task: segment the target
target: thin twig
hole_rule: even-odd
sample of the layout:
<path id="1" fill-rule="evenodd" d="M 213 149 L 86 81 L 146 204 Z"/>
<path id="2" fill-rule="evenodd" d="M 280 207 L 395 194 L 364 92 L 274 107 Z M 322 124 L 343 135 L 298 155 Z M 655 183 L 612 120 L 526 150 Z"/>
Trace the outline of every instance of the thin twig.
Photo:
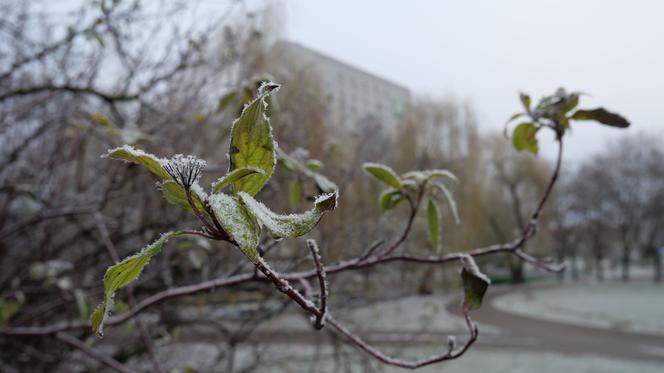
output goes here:
<path id="1" fill-rule="evenodd" d="M 322 264 L 322 260 L 318 246 L 314 240 L 307 240 L 307 244 L 312 254 L 313 260 L 315 264 L 319 285 L 320 299 L 319 308 L 320 314 L 315 316 L 313 325 L 317 329 L 322 329 L 324 325 L 327 311 L 327 306 L 328 286 L 325 269 Z"/>
<path id="2" fill-rule="evenodd" d="M 111 368 L 119 372 L 126 373 L 131 372 L 119 362 L 108 355 L 104 354 L 97 350 L 90 347 L 86 344 L 80 340 L 68 334 L 62 332 L 58 332 L 55 336 L 56 338 L 73 347 L 81 351 L 90 357 Z"/>
<path id="3" fill-rule="evenodd" d="M 328 323 L 333 326 L 336 330 L 347 338 L 352 343 L 376 359 L 386 364 L 409 369 L 414 369 L 448 360 L 456 359 L 464 354 L 474 343 L 477 339 L 479 332 L 476 324 L 471 320 L 467 303 L 468 302 L 464 302 L 463 312 L 465 321 L 469 331 L 469 338 L 458 350 L 449 349 L 444 353 L 420 360 L 412 361 L 405 360 L 389 356 L 356 335 L 331 316 L 327 316 Z"/>

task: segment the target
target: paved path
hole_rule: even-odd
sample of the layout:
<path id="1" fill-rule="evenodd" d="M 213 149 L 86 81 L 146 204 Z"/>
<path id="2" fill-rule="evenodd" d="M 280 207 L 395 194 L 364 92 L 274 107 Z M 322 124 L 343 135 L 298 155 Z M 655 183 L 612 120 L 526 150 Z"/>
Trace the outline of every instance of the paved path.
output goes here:
<path id="1" fill-rule="evenodd" d="M 493 304 L 494 299 L 508 292 L 517 291 L 534 291 L 531 287 L 524 286 L 517 288 L 489 291 L 480 310 L 475 311 L 472 315 L 473 319 L 479 323 L 480 335 L 476 347 L 505 348 L 517 348 L 521 350 L 530 350 L 558 352 L 568 354 L 587 354 L 608 357 L 655 361 L 664 363 L 664 336 L 659 336 L 573 325 L 512 314 L 495 308 Z M 482 335 L 482 324 L 487 324 L 500 328 L 503 332 L 501 336 L 491 335 Z M 447 310 L 457 315 L 461 315 L 461 308 L 457 301 L 447 305 Z"/>

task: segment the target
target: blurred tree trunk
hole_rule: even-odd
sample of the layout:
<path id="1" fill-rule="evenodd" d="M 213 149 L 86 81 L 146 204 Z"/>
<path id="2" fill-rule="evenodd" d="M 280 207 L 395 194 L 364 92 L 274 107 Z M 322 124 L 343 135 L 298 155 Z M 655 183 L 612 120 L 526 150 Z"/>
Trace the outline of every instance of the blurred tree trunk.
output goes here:
<path id="1" fill-rule="evenodd" d="M 630 279 L 630 275 L 629 271 L 631 262 L 631 246 L 630 239 L 631 241 L 629 225 L 621 229 L 622 246 L 621 265 L 621 272 L 622 270 L 621 278 L 623 282 L 628 282 Z"/>
<path id="2" fill-rule="evenodd" d="M 604 274 L 602 262 L 603 260 L 603 256 L 602 245 L 600 241 L 599 243 L 596 237 L 592 244 L 594 248 L 592 248 L 595 264 L 595 272 L 597 281 L 602 282 L 604 279 Z"/>
<path id="3" fill-rule="evenodd" d="M 662 281 L 662 258 L 659 252 L 660 251 L 655 250 L 653 255 L 654 275 L 653 279 L 655 283 L 661 283 Z"/>
<path id="4" fill-rule="evenodd" d="M 570 261 L 571 273 L 571 277 L 573 282 L 578 282 L 579 278 L 579 272 L 576 251 L 572 252 L 570 256 L 571 262 Z"/>
<path id="5" fill-rule="evenodd" d="M 516 223 L 522 234 L 525 234 L 526 226 L 521 211 L 521 202 L 517 190 L 517 183 L 509 183 L 509 192 L 511 199 L 513 212 Z M 511 259 L 511 266 L 510 264 L 511 271 L 512 283 L 515 284 L 524 283 L 525 279 L 523 261 Z M 526 251 L 526 246 L 524 242 L 521 248 L 522 250 Z"/>
<path id="6" fill-rule="evenodd" d="M 631 262 L 629 248 L 624 246 L 621 260 L 622 274 L 621 278 L 623 282 L 628 282 L 630 279 L 629 269 Z"/>
<path id="7" fill-rule="evenodd" d="M 602 258 L 601 254 L 595 256 L 595 272 L 597 281 L 602 282 L 603 282 L 604 279 L 604 275 L 602 263 Z"/>
<path id="8" fill-rule="evenodd" d="M 513 256 L 510 256 L 509 259 L 510 267 L 511 283 L 516 284 L 525 283 L 525 278 L 522 261 L 518 260 L 515 260 Z"/>

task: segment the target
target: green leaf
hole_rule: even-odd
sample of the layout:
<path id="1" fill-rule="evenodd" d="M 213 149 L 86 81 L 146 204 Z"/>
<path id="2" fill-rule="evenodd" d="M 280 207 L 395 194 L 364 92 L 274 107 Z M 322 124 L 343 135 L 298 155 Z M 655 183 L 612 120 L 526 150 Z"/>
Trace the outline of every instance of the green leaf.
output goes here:
<path id="1" fill-rule="evenodd" d="M 11 299 L 6 299 L 0 298 L 0 326 L 4 325 L 17 313 L 21 306 L 21 302 L 17 300 Z"/>
<path id="2" fill-rule="evenodd" d="M 521 102 L 526 112 L 530 113 L 531 109 L 530 110 L 531 103 L 531 99 L 529 95 L 522 93 L 520 93 L 519 96 Z"/>
<path id="3" fill-rule="evenodd" d="M 291 171 L 295 171 L 304 175 L 309 178 L 313 179 L 319 192 L 322 193 L 331 193 L 339 189 L 337 185 L 322 174 L 312 171 L 295 158 L 287 154 L 277 146 L 276 151 L 282 165 Z"/>
<path id="4" fill-rule="evenodd" d="M 380 181 L 394 188 L 401 189 L 401 181 L 397 175 L 390 167 L 377 163 L 364 163 L 363 167 L 366 172 Z"/>
<path id="5" fill-rule="evenodd" d="M 314 228 L 325 213 L 336 208 L 338 196 L 337 192 L 321 195 L 316 198 L 314 208 L 301 214 L 280 215 L 275 213 L 246 193 L 241 192 L 239 196 L 246 207 L 261 224 L 266 227 L 275 238 L 291 238 L 301 236 L 309 232 Z"/>
<path id="6" fill-rule="evenodd" d="M 113 125 L 106 115 L 103 114 L 98 112 L 97 112 L 91 114 L 93 120 L 100 125 L 106 127 L 114 127 Z"/>
<path id="7" fill-rule="evenodd" d="M 440 213 L 437 205 L 433 199 L 429 198 L 427 206 L 427 218 L 429 231 L 429 235 L 430 241 L 434 250 L 439 251 L 439 246 L 441 233 L 440 218 Z"/>
<path id="8" fill-rule="evenodd" d="M 240 202 L 237 196 L 232 196 L 221 193 L 211 195 L 209 199 L 210 205 L 215 215 L 222 227 L 238 245 L 243 253 L 254 263 L 258 262 L 259 258 L 259 254 L 257 250 L 258 243 L 259 227 L 255 219 Z"/>
<path id="9" fill-rule="evenodd" d="M 401 190 L 397 189 L 390 188 L 383 191 L 379 197 L 379 203 L 380 207 L 383 212 L 387 211 L 393 208 L 406 198 L 404 194 L 403 194 Z"/>
<path id="10" fill-rule="evenodd" d="M 630 126 L 629 121 L 620 115 L 615 113 L 610 112 L 605 109 L 600 107 L 595 109 L 587 110 L 579 110 L 574 113 L 571 117 L 571 119 L 578 120 L 593 120 L 601 123 L 606 125 L 621 128 L 626 128 Z"/>
<path id="11" fill-rule="evenodd" d="M 434 169 L 432 170 L 410 171 L 401 175 L 401 178 L 405 180 L 412 180 L 419 184 L 433 180 L 439 178 L 447 178 L 451 180 L 456 183 L 458 180 L 456 176 L 451 172 L 447 170 L 441 169 Z M 402 187 L 403 187 L 405 182 L 402 182 Z"/>
<path id="12" fill-rule="evenodd" d="M 113 306 L 113 299 L 116 292 L 121 288 L 127 285 L 138 278 L 144 268 L 149 262 L 152 257 L 160 252 L 164 243 L 171 238 L 182 234 L 178 231 L 174 231 L 163 234 L 156 241 L 140 250 L 137 254 L 131 256 L 124 259 L 120 262 L 108 268 L 104 277 L 104 300 L 95 310 L 92 314 L 90 319 L 93 330 L 101 336 L 103 335 L 103 323 L 107 318 Z"/>
<path id="13" fill-rule="evenodd" d="M 538 143 L 536 135 L 540 128 L 532 123 L 525 122 L 521 123 L 514 129 L 512 141 L 515 148 L 520 151 L 525 150 L 532 152 L 534 154 L 538 154 Z"/>
<path id="14" fill-rule="evenodd" d="M 74 296 L 79 314 L 80 317 L 83 318 L 87 317 L 90 314 L 89 305 L 87 301 L 87 298 L 83 290 L 77 288 L 77 289 L 74 290 Z"/>
<path id="15" fill-rule="evenodd" d="M 456 223 L 456 224 L 460 224 L 460 219 L 458 210 L 455 199 L 453 198 L 452 194 L 449 190 L 444 184 L 434 182 L 429 185 L 430 190 L 434 190 L 436 189 L 440 191 L 443 195 L 449 205 Z"/>
<path id="16" fill-rule="evenodd" d="M 525 115 L 526 115 L 526 113 L 518 112 L 520 113 L 516 113 L 510 116 L 506 122 L 506 125 L 515 120 Z"/>
<path id="17" fill-rule="evenodd" d="M 480 271 L 474 260 L 471 256 L 467 255 L 462 258 L 463 267 L 461 273 L 461 277 L 464 290 L 464 302 L 470 310 L 480 309 L 482 301 L 487 289 L 491 282 L 489 278 Z"/>
<path id="18" fill-rule="evenodd" d="M 116 136 L 120 134 L 120 132 L 118 128 L 111 122 L 107 116 L 101 113 L 97 112 L 91 114 L 93 120 L 98 124 L 105 128 L 111 135 Z"/>
<path id="19" fill-rule="evenodd" d="M 163 166 L 163 160 L 151 154 L 145 152 L 139 149 L 136 149 L 129 145 L 123 145 L 125 146 L 110 150 L 106 156 L 112 159 L 117 159 L 141 165 L 148 169 L 151 172 L 159 177 L 163 180 L 170 180 L 171 178 Z"/>
<path id="20" fill-rule="evenodd" d="M 212 184 L 212 188 L 214 193 L 221 191 L 225 187 L 247 176 L 254 174 L 266 175 L 263 170 L 255 167 L 243 167 L 232 170 Z"/>
<path id="21" fill-rule="evenodd" d="M 174 181 L 169 180 L 160 184 L 159 188 L 166 199 L 170 203 L 178 206 L 189 212 L 193 212 L 188 202 L 184 189 Z M 205 210 L 203 200 L 206 198 L 201 198 L 198 193 L 195 192 L 195 188 L 192 188 L 192 200 L 198 211 L 204 212 Z"/>
<path id="22" fill-rule="evenodd" d="M 302 187 L 300 181 L 296 178 L 297 179 L 292 180 L 290 184 L 290 192 L 289 194 L 291 207 L 296 208 L 298 208 L 300 204 L 302 196 Z"/>
<path id="23" fill-rule="evenodd" d="M 509 124 L 513 121 L 523 116 L 527 115 L 527 113 L 523 113 L 519 112 L 512 115 L 510 117 L 505 123 L 503 129 L 503 135 L 507 140 L 509 137 L 508 132 Z"/>
<path id="24" fill-rule="evenodd" d="M 316 171 L 320 170 L 323 166 L 323 163 L 320 161 L 315 159 L 311 159 L 307 161 L 305 165 L 307 169 L 308 169 L 311 171 Z"/>
<path id="25" fill-rule="evenodd" d="M 424 171 L 427 176 L 427 180 L 432 180 L 438 178 L 446 178 L 458 183 L 458 178 L 451 172 L 447 170 L 441 169 L 434 169 L 432 170 L 426 170 Z"/>
<path id="26" fill-rule="evenodd" d="M 566 97 L 564 105 L 561 110 L 559 114 L 565 114 L 572 110 L 578 105 L 579 101 L 579 94 L 575 93 L 572 93 Z"/>
<path id="27" fill-rule="evenodd" d="M 273 172 L 275 164 L 275 146 L 267 112 L 267 99 L 275 88 L 272 83 L 261 86 L 258 97 L 248 104 L 243 110 L 239 118 L 235 121 L 231 130 L 231 138 L 229 152 L 230 165 L 229 172 L 239 168 L 246 168 L 253 167 L 263 170 L 262 174 L 251 174 L 232 183 L 234 194 L 243 191 L 253 196 L 260 191 L 269 179 Z"/>
<path id="28" fill-rule="evenodd" d="M 410 171 L 405 173 L 401 175 L 401 178 L 405 180 L 412 180 L 419 184 L 427 180 L 428 176 L 425 171 L 416 170 L 414 171 Z M 403 185 L 404 181 L 403 183 L 402 181 L 402 187 Z"/>
<path id="29" fill-rule="evenodd" d="M 219 101 L 217 109 L 217 112 L 220 112 L 224 110 L 234 101 L 238 94 L 238 92 L 236 91 L 231 91 L 222 96 Z"/>

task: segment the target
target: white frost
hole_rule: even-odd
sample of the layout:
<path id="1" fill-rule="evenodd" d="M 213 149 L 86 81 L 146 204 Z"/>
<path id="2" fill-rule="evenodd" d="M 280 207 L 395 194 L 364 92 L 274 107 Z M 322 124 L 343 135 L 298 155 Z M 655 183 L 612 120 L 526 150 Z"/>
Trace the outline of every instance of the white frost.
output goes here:
<path id="1" fill-rule="evenodd" d="M 153 159 L 161 164 L 167 160 L 163 159 L 127 144 L 123 145 L 123 146 L 108 150 L 106 154 L 101 155 L 102 158 L 110 157 L 111 154 L 117 151 L 125 151 L 131 155 L 135 157 L 141 157 L 145 156 Z M 121 159 L 127 162 L 132 162 L 125 159 Z"/>
<path id="2" fill-rule="evenodd" d="M 215 215 L 224 229 L 228 232 L 239 245 L 242 250 L 254 250 L 258 244 L 258 230 L 256 225 L 246 213 L 242 209 L 239 202 L 234 198 L 228 195 L 221 193 L 211 195 L 209 199 L 210 205 Z"/>
<path id="3" fill-rule="evenodd" d="M 480 271 L 480 270 L 473 258 L 473 257 L 467 254 L 462 254 L 460 258 L 463 266 L 469 272 L 473 275 L 483 280 L 489 284 L 491 284 L 490 278 Z"/>

